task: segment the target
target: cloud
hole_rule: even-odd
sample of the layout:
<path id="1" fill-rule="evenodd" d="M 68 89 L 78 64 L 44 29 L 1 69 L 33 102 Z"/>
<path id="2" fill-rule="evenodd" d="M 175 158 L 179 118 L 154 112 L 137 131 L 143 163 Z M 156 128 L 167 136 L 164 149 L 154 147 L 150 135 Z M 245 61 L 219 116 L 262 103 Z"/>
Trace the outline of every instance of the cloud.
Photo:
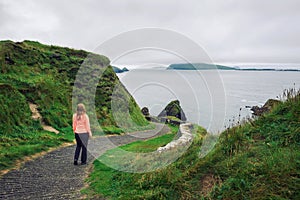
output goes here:
<path id="1" fill-rule="evenodd" d="M 76 1 L 66 0 L 46 0 L 42 1 L 36 0 L 0 0 L 0 39 L 22 40 L 27 39 L 36 40 L 46 43 L 73 47 L 92 51 L 100 44 L 121 33 L 135 29 L 147 27 L 153 27 L 172 30 L 185 35 L 203 47 L 215 62 L 300 62 L 299 52 L 300 38 L 300 14 L 298 10 L 300 2 L 296 0 L 277 1 L 266 0 L 262 1 L 256 0 L 246 0 L 242 1 L 234 0 L 223 1 L 219 0 L 193 0 L 181 1 L 167 0 L 163 1 L 153 0 L 142 1 L 138 0 L 104 0 L 100 1 L 92 0 L 80 0 Z"/>

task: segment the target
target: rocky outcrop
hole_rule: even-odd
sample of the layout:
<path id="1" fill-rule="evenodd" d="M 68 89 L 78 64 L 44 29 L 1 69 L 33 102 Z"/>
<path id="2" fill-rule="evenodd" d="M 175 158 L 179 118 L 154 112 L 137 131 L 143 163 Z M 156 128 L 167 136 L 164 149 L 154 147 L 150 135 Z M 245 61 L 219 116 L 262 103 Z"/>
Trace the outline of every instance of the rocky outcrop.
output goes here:
<path id="1" fill-rule="evenodd" d="M 145 117 L 149 116 L 150 114 L 149 113 L 149 109 L 147 107 L 143 107 L 141 110 L 141 111 Z"/>
<path id="2" fill-rule="evenodd" d="M 253 115 L 258 116 L 260 116 L 267 112 L 269 112 L 273 107 L 279 103 L 281 102 L 278 100 L 273 99 L 269 99 L 262 107 L 257 106 L 253 106 L 251 109 L 252 112 L 253 110 Z"/>
<path id="3" fill-rule="evenodd" d="M 174 100 L 176 101 L 171 101 L 157 117 L 155 116 L 151 116 L 147 107 L 144 107 L 140 110 L 148 121 L 156 122 L 165 123 L 176 125 L 179 125 L 185 122 L 186 122 L 186 118 L 185 114 L 182 109 L 178 100 Z"/>
<path id="4" fill-rule="evenodd" d="M 155 116 L 150 115 L 149 110 L 147 107 L 143 107 L 141 110 L 142 113 L 147 120 L 153 122 L 158 123 L 163 122 L 165 121 L 163 121 L 157 117 Z"/>
<path id="5" fill-rule="evenodd" d="M 151 121 L 151 117 L 149 111 L 150 110 L 146 107 L 143 107 L 141 110 L 142 113 L 148 121 Z"/>
<path id="6" fill-rule="evenodd" d="M 125 66 L 123 69 L 122 67 L 122 71 L 125 72 L 129 71 Z"/>
<path id="7" fill-rule="evenodd" d="M 179 138 L 177 139 L 172 141 L 166 145 L 157 149 L 157 151 L 161 153 L 161 152 L 169 150 L 180 146 L 184 146 L 191 142 L 192 142 L 193 136 L 191 132 L 192 124 L 190 123 L 183 123 L 185 124 L 181 124 L 179 128 Z"/>
<path id="8" fill-rule="evenodd" d="M 158 116 L 159 118 L 174 117 L 175 117 L 183 122 L 187 120 L 187 119 L 184 112 L 183 111 L 178 100 L 176 100 L 171 102 L 165 107 L 165 108 Z"/>
<path id="9" fill-rule="evenodd" d="M 118 68 L 120 67 L 112 66 L 113 69 L 115 73 L 121 73 L 129 71 L 125 66 L 123 69 Z"/>

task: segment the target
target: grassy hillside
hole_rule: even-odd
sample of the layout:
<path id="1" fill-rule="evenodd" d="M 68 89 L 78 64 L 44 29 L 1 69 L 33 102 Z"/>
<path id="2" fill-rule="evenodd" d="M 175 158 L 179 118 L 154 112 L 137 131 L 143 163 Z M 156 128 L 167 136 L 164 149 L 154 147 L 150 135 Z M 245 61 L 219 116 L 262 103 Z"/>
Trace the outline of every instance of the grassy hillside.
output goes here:
<path id="1" fill-rule="evenodd" d="M 82 98 L 74 98 L 74 104 L 81 102 L 85 103 L 89 114 L 95 118 L 91 117 L 92 123 L 92 129 L 95 134 L 103 134 L 102 130 L 98 128 L 95 119 L 99 122 L 105 133 L 120 133 L 127 130 L 132 130 L 149 128 L 149 124 L 141 113 L 140 109 L 132 97 L 120 82 L 109 63 L 109 59 L 104 56 L 93 54 L 86 51 L 54 46 L 44 45 L 37 42 L 29 41 L 20 42 L 4 41 L 0 41 L 0 102 L 1 106 L 0 119 L 0 169 L 6 168 L 9 164 L 7 164 L 7 160 L 14 160 L 28 154 L 34 153 L 30 146 L 25 146 L 35 141 L 37 146 L 43 146 L 43 149 L 67 141 L 71 141 L 73 137 L 71 126 L 72 112 L 72 95 L 78 95 L 80 92 Z M 95 112 L 87 100 L 89 96 L 83 96 L 88 93 L 86 88 L 77 85 L 77 90 L 73 91 L 76 75 L 80 68 L 84 64 L 85 69 L 93 70 L 98 69 L 102 70 L 101 78 L 95 76 L 96 84 L 89 86 L 95 88 L 95 101 L 92 100 L 95 105 Z M 33 120 L 31 116 L 32 114 L 29 108 L 29 102 L 38 105 L 38 110 L 42 116 L 42 122 Z M 41 123 L 51 126 L 60 131 L 58 135 L 42 130 Z M 119 104 L 119 109 L 112 112 L 111 103 L 114 94 L 115 104 Z M 90 79 L 96 74 L 91 71 L 83 77 Z M 117 123 L 115 115 L 123 117 L 121 122 Z"/>
<path id="2" fill-rule="evenodd" d="M 294 90 L 284 92 L 289 99 L 284 102 L 280 103 L 270 112 L 257 119 L 246 122 L 241 122 L 236 126 L 228 129 L 222 133 L 214 149 L 206 156 L 202 158 L 199 155 L 202 141 L 205 131 L 199 128 L 195 133 L 195 138 L 192 144 L 186 153 L 175 162 L 165 168 L 148 173 L 136 174 L 120 172 L 109 168 L 98 162 L 94 163 L 95 168 L 90 179 L 91 183 L 89 192 L 95 196 L 103 194 L 114 199 L 299 199 L 300 197 L 300 121 L 300 94 Z M 96 176 L 105 172 L 110 174 L 108 179 L 101 180 Z M 213 136 L 207 135 L 208 139 L 213 139 Z"/>

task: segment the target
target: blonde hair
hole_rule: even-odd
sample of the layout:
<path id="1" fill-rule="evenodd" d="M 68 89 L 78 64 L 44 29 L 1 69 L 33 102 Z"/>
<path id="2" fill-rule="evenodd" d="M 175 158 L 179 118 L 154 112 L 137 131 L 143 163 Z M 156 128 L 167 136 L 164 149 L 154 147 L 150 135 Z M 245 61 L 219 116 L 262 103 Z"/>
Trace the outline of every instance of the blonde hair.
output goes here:
<path id="1" fill-rule="evenodd" d="M 86 111 L 84 104 L 81 103 L 77 105 L 76 116 L 77 116 L 77 120 L 80 120 L 82 115 L 83 115 L 87 112 Z"/>

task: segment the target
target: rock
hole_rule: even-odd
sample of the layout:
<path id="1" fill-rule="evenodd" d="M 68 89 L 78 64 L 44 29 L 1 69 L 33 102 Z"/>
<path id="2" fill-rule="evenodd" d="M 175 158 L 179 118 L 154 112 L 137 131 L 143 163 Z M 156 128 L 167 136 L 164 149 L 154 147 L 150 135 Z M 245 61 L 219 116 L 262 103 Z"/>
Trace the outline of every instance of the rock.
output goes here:
<path id="1" fill-rule="evenodd" d="M 181 125 L 179 124 L 183 123 L 185 122 L 175 117 L 169 118 L 171 117 L 160 117 L 159 120 L 160 118 L 159 122 L 161 123 L 165 123 L 175 125 Z"/>
<path id="2" fill-rule="evenodd" d="M 270 100 L 266 100 L 268 101 L 262 106 L 268 109 L 269 110 L 270 110 L 276 105 L 280 103 L 281 101 L 274 99 L 268 99 Z"/>
<path id="3" fill-rule="evenodd" d="M 50 57 L 52 58 L 50 59 L 55 59 L 61 61 L 62 60 L 62 56 L 58 53 L 53 53 Z"/>
<path id="4" fill-rule="evenodd" d="M 39 107 L 35 104 L 31 103 L 29 103 L 29 106 L 32 113 L 32 118 L 35 120 L 41 120 L 42 118 L 42 117 L 39 112 L 37 108 Z"/>
<path id="5" fill-rule="evenodd" d="M 262 107 L 257 106 L 253 106 L 251 109 L 252 112 L 253 110 L 253 115 L 258 116 L 260 116 L 267 112 L 269 112 L 273 107 L 279 103 L 281 102 L 278 100 L 273 99 L 269 99 Z"/>
<path id="6" fill-rule="evenodd" d="M 124 72 L 130 71 L 125 67 L 121 70 Z"/>
<path id="7" fill-rule="evenodd" d="M 115 66 L 112 66 L 113 69 L 115 73 L 121 73 L 129 71 L 125 66 L 123 69 L 121 69 Z"/>
<path id="8" fill-rule="evenodd" d="M 6 64 L 10 65 L 14 65 L 15 64 L 14 60 L 9 57 L 10 56 L 5 56 L 5 60 Z"/>
<path id="9" fill-rule="evenodd" d="M 179 146 L 183 146 L 187 145 L 187 144 L 192 142 L 193 138 L 193 136 L 191 132 L 192 124 L 188 123 L 184 123 L 186 124 L 180 124 L 179 131 L 180 135 L 179 138 L 172 141 L 166 145 L 157 149 L 157 152 L 161 153 L 168 150 L 179 147 Z"/>
<path id="10" fill-rule="evenodd" d="M 115 66 L 112 66 L 113 69 L 115 73 L 122 73 L 123 71 L 119 68 Z"/>
<path id="11" fill-rule="evenodd" d="M 147 107 L 143 107 L 141 110 L 142 113 L 148 121 L 157 122 L 159 122 L 157 120 L 155 121 L 151 115 L 150 117 L 149 109 Z"/>
<path id="12" fill-rule="evenodd" d="M 160 118 L 168 117 L 170 116 L 175 117 L 181 120 L 181 121 L 185 121 L 187 120 L 185 114 L 182 109 L 180 105 L 180 102 L 177 100 L 170 102 L 165 108 L 158 116 Z"/>
<path id="13" fill-rule="evenodd" d="M 149 116 L 150 114 L 149 113 L 149 109 L 147 107 L 143 107 L 141 110 L 141 112 L 142 112 L 144 116 Z"/>

